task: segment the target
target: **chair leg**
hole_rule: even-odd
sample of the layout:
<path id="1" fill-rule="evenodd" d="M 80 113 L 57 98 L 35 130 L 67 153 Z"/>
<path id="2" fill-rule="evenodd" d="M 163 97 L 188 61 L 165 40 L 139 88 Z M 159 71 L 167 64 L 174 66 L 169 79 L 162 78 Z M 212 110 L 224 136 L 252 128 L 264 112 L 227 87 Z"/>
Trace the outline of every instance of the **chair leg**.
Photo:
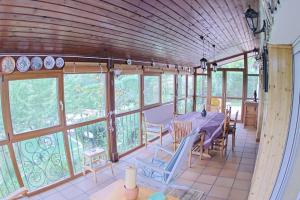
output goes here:
<path id="1" fill-rule="evenodd" d="M 233 131 L 232 136 L 232 149 L 234 152 L 235 144 L 235 131 Z"/>

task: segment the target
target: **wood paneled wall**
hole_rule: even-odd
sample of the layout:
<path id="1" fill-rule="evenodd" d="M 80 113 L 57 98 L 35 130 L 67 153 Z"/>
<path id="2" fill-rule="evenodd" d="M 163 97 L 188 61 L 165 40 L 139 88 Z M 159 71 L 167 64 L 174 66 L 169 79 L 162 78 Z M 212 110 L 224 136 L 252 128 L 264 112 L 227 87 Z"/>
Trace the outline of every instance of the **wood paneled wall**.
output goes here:
<path id="1" fill-rule="evenodd" d="M 280 167 L 283 156 L 289 126 L 292 100 L 292 47 L 288 45 L 269 45 L 269 90 L 266 97 L 265 109 L 259 150 L 253 177 L 249 196 L 249 200 L 265 200 L 269 199 L 275 183 Z"/>

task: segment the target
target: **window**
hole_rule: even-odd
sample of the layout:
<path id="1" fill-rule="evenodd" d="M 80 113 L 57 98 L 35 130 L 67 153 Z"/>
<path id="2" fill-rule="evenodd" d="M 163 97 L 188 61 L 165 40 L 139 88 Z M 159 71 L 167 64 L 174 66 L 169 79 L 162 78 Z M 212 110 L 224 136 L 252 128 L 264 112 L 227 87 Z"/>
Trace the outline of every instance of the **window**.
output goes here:
<path id="1" fill-rule="evenodd" d="M 105 81 L 105 74 L 65 74 L 64 77 L 64 95 L 65 105 L 66 121 L 68 125 L 91 120 L 96 119 L 101 117 L 105 117 L 106 88 Z"/>
<path id="2" fill-rule="evenodd" d="M 248 74 L 257 74 L 258 76 L 259 72 L 259 66 L 254 57 L 248 57 Z"/>
<path id="3" fill-rule="evenodd" d="M 140 103 L 139 98 L 140 100 L 139 91 L 139 75 L 121 75 L 117 77 L 115 77 L 115 99 L 116 113 L 120 113 L 133 110 L 141 108 L 140 107 Z"/>
<path id="4" fill-rule="evenodd" d="M 162 77 L 162 103 L 170 102 L 174 100 L 174 75 L 172 74 L 163 74 Z"/>
<path id="5" fill-rule="evenodd" d="M 69 177 L 69 173 L 68 166 L 66 158 L 64 144 L 63 133 L 55 133 L 50 135 L 42 136 L 18 142 L 13 144 L 19 169 L 25 186 L 31 191 L 54 183 L 65 178 Z"/>
<path id="6" fill-rule="evenodd" d="M 14 171 L 13 165 L 11 161 L 9 152 L 7 146 L 0 146 L 0 191 L 0 199 L 4 199 L 6 196 L 15 191 L 19 188 L 19 185 L 15 174 Z"/>
<path id="7" fill-rule="evenodd" d="M 179 100 L 177 103 L 177 113 L 180 114 L 185 114 L 185 100 Z"/>
<path id="8" fill-rule="evenodd" d="M 148 105 L 155 104 L 160 102 L 160 77 L 158 76 L 144 76 L 144 105 Z"/>
<path id="9" fill-rule="evenodd" d="M 198 112 L 202 111 L 205 105 L 206 105 L 207 99 L 205 98 L 197 97 L 196 100 L 196 111 Z"/>
<path id="10" fill-rule="evenodd" d="M 193 75 L 189 75 L 188 78 L 188 96 L 191 97 L 193 96 L 194 90 L 194 79 Z"/>
<path id="11" fill-rule="evenodd" d="M 133 113 L 135 114 L 131 114 L 119 117 L 116 118 L 117 146 L 118 151 L 119 153 L 123 153 L 132 149 L 140 145 L 141 141 L 140 140 L 140 130 L 139 121 L 140 121 L 139 117 L 139 113 Z"/>
<path id="12" fill-rule="evenodd" d="M 224 64 L 220 64 L 220 67 L 223 68 L 244 68 L 244 58 L 237 60 L 229 62 L 230 63 Z"/>
<path id="13" fill-rule="evenodd" d="M 196 94 L 197 96 L 206 97 L 207 95 L 207 76 L 205 75 L 198 75 L 197 77 L 197 81 L 196 90 L 197 88 Z"/>
<path id="14" fill-rule="evenodd" d="M 229 97 L 235 97 L 242 98 L 243 92 L 243 72 L 229 72 L 231 71 L 227 72 L 227 80 L 226 85 L 227 83 L 226 92 L 226 96 Z"/>
<path id="15" fill-rule="evenodd" d="M 186 103 L 186 110 L 187 114 L 188 112 L 192 112 L 193 110 L 193 98 L 187 98 Z"/>
<path id="16" fill-rule="evenodd" d="M 107 135 L 106 122 L 99 122 L 97 123 L 96 123 L 81 127 L 69 130 L 68 131 L 69 146 L 71 154 L 72 162 L 75 175 L 82 172 L 83 155 L 84 151 L 97 147 L 103 148 L 107 150 L 108 149 L 107 142 Z"/>
<path id="17" fill-rule="evenodd" d="M 2 96 L 2 88 L 0 88 L 1 92 L 0 99 L 0 141 L 3 140 L 7 139 L 6 138 L 6 136 L 4 128 L 3 120 L 2 111 L 2 100 L 1 102 Z M 1 195 L 0 197 L 1 199 Z"/>
<path id="18" fill-rule="evenodd" d="M 9 81 L 9 92 L 10 104 L 11 116 L 12 120 L 13 132 L 17 134 L 40 129 L 56 126 L 60 123 L 58 111 L 58 95 L 57 78 L 44 78 L 42 79 L 19 80 Z"/>
<path id="19" fill-rule="evenodd" d="M 254 90 L 258 91 L 257 92 L 257 96 L 259 93 L 258 94 L 259 88 L 259 76 L 248 76 L 247 92 L 247 98 L 254 98 Z"/>
<path id="20" fill-rule="evenodd" d="M 178 99 L 181 99 L 186 97 L 186 75 L 178 75 Z"/>
<path id="21" fill-rule="evenodd" d="M 222 71 L 218 71 L 216 72 L 212 72 L 212 96 L 221 97 L 222 97 L 222 87 L 223 79 L 223 75 Z"/>

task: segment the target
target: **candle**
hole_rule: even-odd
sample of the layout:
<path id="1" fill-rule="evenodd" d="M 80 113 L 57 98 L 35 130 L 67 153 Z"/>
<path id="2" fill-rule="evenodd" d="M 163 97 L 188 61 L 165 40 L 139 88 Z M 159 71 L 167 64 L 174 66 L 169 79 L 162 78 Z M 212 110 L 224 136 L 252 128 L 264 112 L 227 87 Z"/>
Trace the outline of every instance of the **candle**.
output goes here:
<path id="1" fill-rule="evenodd" d="M 136 186 L 136 169 L 133 167 L 128 167 L 125 172 L 125 183 L 126 189 L 134 189 Z"/>

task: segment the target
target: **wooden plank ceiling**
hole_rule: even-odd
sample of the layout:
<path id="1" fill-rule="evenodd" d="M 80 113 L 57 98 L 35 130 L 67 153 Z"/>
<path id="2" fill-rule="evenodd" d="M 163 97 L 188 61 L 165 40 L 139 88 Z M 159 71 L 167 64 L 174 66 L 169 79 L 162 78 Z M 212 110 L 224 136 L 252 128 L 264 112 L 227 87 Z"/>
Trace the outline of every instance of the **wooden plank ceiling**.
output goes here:
<path id="1" fill-rule="evenodd" d="M 252 49 L 257 46 L 257 41 L 248 28 L 243 14 L 250 1 L 253 7 L 257 7 L 257 0 L 246 1 L 242 0 L 102 0 L 0 0 L 0 37 L 1 53 L 34 53 L 91 56 L 121 58 L 130 58 L 136 60 L 143 60 L 174 64 L 186 64 L 194 66 L 198 65 L 204 50 L 207 57 L 211 60 L 215 56 L 212 44 L 216 44 L 216 58 L 221 58 Z M 201 35 L 205 36 L 205 43 L 200 39 Z"/>

